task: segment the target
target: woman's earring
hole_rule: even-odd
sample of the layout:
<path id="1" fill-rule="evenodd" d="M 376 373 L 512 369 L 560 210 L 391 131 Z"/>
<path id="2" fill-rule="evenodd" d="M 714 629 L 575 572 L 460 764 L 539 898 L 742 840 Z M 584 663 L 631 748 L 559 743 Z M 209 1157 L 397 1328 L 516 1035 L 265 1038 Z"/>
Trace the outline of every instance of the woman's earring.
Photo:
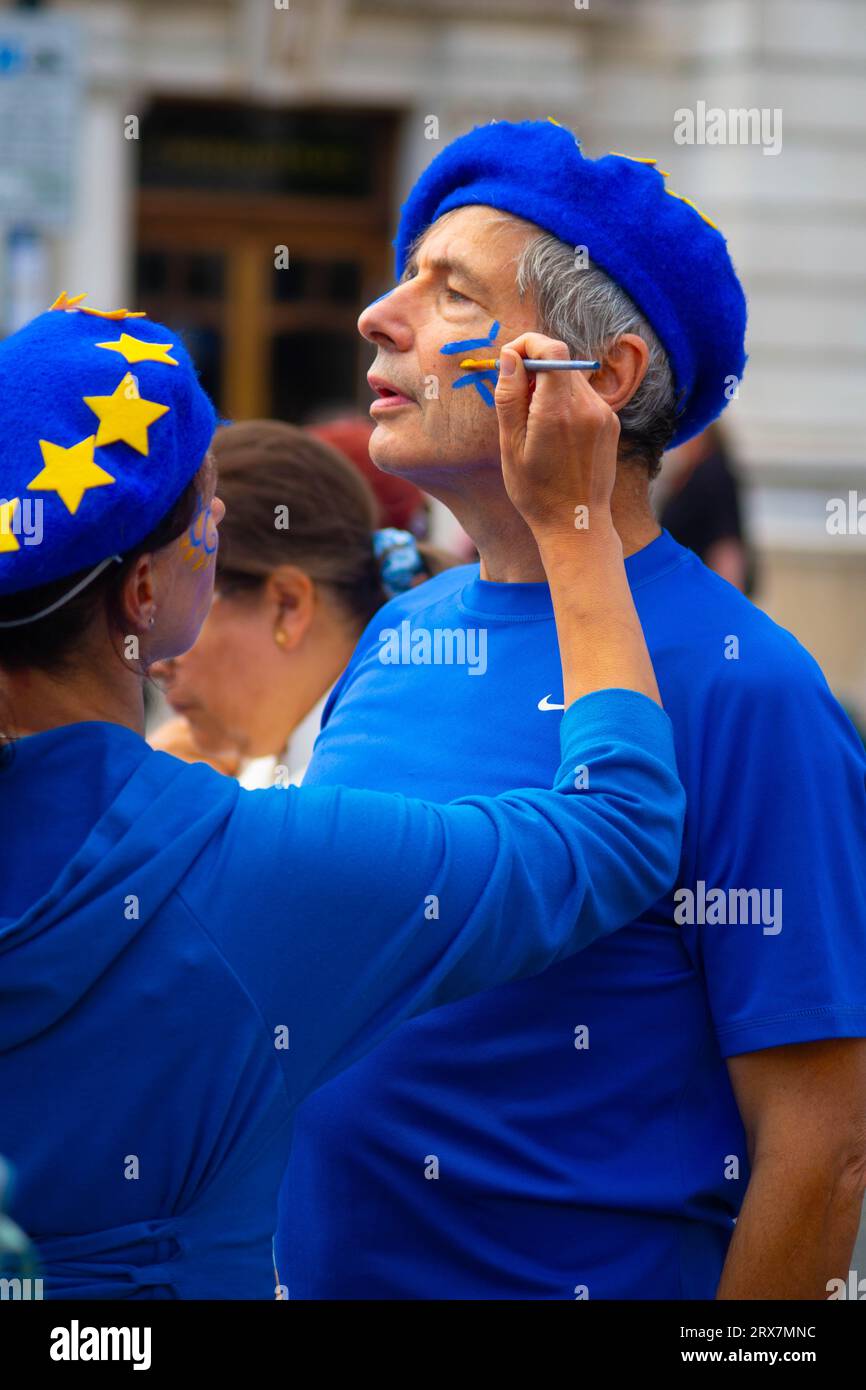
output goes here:
<path id="1" fill-rule="evenodd" d="M 285 647 L 288 639 L 287 634 L 281 627 L 276 627 L 274 631 L 274 639 L 278 646 Z"/>

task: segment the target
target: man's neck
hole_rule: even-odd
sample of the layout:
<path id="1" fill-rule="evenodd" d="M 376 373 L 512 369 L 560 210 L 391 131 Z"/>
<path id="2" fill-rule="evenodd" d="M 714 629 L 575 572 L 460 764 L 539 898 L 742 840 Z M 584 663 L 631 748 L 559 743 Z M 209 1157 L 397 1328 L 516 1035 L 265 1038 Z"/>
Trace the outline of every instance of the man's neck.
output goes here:
<path id="1" fill-rule="evenodd" d="M 481 561 L 481 578 L 497 582 L 544 582 L 546 577 L 532 532 L 511 503 L 503 487 L 501 475 L 492 470 L 474 470 L 468 489 L 443 487 L 439 478 L 428 489 L 448 506 L 477 547 Z M 661 529 L 650 504 L 648 478 L 637 466 L 620 464 L 611 503 L 612 517 L 626 557 L 639 551 L 659 536 Z"/>

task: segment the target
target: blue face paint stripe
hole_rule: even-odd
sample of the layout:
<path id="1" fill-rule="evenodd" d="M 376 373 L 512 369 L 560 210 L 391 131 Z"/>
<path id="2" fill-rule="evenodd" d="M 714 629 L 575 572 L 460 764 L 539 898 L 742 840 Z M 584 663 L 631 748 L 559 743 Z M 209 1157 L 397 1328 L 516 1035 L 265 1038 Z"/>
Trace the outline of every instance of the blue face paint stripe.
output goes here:
<path id="1" fill-rule="evenodd" d="M 491 407 L 495 407 L 495 400 L 489 388 L 488 383 L 495 388 L 497 380 L 497 375 L 494 371 L 486 370 L 470 373 L 455 381 L 453 385 L 455 389 L 468 385 L 474 386 L 485 403 Z"/>
<path id="2" fill-rule="evenodd" d="M 489 369 L 471 372 L 457 379 L 453 384 L 454 389 L 468 385 L 473 385 L 488 407 L 495 407 L 495 400 L 488 383 L 495 388 L 498 373 Z M 498 334 L 500 326 L 498 321 L 494 321 L 487 337 L 459 341 L 446 344 L 440 349 L 440 354 L 451 355 L 475 349 L 491 346 Z"/>
<path id="3" fill-rule="evenodd" d="M 468 385 L 476 385 L 480 381 L 490 381 L 495 385 L 497 378 L 496 374 L 487 370 L 470 373 L 458 379 L 453 385 L 455 390 Z"/>
<path id="4" fill-rule="evenodd" d="M 440 350 L 441 354 L 450 355 L 491 345 L 497 336 L 500 328 L 498 321 L 493 321 L 489 335 L 485 338 L 478 338 L 451 342 L 443 346 Z"/>

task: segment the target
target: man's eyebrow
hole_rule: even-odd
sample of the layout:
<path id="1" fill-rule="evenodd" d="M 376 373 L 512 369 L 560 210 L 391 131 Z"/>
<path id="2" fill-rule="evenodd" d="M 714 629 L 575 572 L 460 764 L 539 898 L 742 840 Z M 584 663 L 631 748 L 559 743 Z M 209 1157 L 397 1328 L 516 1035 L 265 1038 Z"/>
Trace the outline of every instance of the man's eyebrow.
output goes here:
<path id="1" fill-rule="evenodd" d="M 490 291 L 490 286 L 483 278 L 469 268 L 467 264 L 459 258 L 440 256 L 431 258 L 428 263 L 428 268 L 447 274 L 452 274 L 459 278 L 466 286 L 481 297 L 488 295 Z M 418 271 L 417 258 L 413 256 L 406 265 L 402 279 L 405 281 Z"/>

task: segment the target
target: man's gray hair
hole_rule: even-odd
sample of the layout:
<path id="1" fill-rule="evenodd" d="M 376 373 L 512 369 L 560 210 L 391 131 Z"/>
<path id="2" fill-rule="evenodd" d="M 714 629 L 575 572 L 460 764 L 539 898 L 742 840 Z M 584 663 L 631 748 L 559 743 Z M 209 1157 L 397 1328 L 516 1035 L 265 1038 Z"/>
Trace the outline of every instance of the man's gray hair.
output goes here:
<path id="1" fill-rule="evenodd" d="M 657 470 L 662 453 L 676 430 L 676 393 L 668 357 L 655 332 L 628 295 L 607 274 L 553 234 L 543 232 L 529 241 L 517 259 L 517 285 L 522 296 L 529 292 L 537 306 L 541 331 L 566 343 L 572 356 L 602 360 L 623 334 L 635 334 L 645 341 L 650 352 L 646 375 L 634 395 L 619 412 L 625 454 L 631 453 L 645 460 L 652 477 Z"/>

